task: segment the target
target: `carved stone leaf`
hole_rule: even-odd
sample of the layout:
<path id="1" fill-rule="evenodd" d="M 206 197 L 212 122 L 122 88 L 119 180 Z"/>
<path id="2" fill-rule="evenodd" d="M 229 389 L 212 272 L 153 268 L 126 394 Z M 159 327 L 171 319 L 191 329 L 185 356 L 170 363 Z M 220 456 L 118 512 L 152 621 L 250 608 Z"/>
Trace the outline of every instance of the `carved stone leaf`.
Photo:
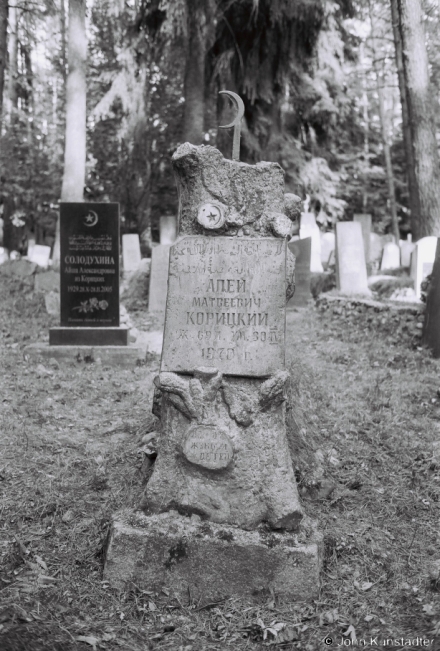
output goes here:
<path id="1" fill-rule="evenodd" d="M 224 384 L 222 388 L 224 400 L 228 407 L 229 415 L 239 424 L 245 427 L 247 427 L 253 423 L 255 410 L 255 403 L 251 395 L 241 389 L 236 385 L 232 386 Z"/>
<path id="2" fill-rule="evenodd" d="M 259 400 L 261 409 L 264 411 L 268 409 L 273 405 L 277 405 L 285 400 L 284 391 L 285 385 L 290 376 L 288 372 L 284 371 L 278 371 L 262 384 L 260 388 L 260 393 Z"/>
<path id="3" fill-rule="evenodd" d="M 187 412 L 193 418 L 197 416 L 197 411 L 194 402 L 190 393 L 189 384 L 188 380 L 185 380 L 176 374 L 171 372 L 163 372 L 159 374 L 160 388 L 168 393 L 176 395 L 181 399 L 178 403 L 179 404 L 183 403 Z"/>

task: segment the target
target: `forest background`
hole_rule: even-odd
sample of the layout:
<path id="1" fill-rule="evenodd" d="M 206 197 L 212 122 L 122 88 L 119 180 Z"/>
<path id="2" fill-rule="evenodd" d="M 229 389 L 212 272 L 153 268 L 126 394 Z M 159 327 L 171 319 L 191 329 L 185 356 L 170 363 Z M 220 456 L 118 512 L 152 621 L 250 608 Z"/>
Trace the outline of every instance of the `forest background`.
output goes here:
<path id="1" fill-rule="evenodd" d="M 402 81 L 398 76 L 392 14 L 410 1 L 419 7 L 419 0 L 183 0 L 0 0 L 0 84 L 2 100 L 0 154 L 0 210 L 4 223 L 4 246 L 24 252 L 29 236 L 52 245 L 59 200 L 114 201 L 120 202 L 122 233 L 138 232 L 146 254 L 152 239 L 157 241 L 160 215 L 177 214 L 178 202 L 171 166 L 171 155 L 181 142 L 214 145 L 230 158 L 232 133 L 218 130 L 218 125 L 229 122 L 234 111 L 219 91 L 225 89 L 237 92 L 245 103 L 240 159 L 251 164 L 262 160 L 279 162 L 286 174 L 286 190 L 301 195 L 324 231 L 340 220 L 352 219 L 354 213 L 371 213 L 376 232 L 393 232 L 396 236 L 434 234 L 433 227 L 418 229 L 408 183 L 408 143 L 402 123 Z M 423 0 L 423 42 L 418 44 L 428 56 L 430 119 L 435 139 L 440 132 L 440 120 L 437 108 L 440 85 L 440 10 L 437 0 Z M 440 186 L 429 182 L 437 207 L 440 227 Z M 431 161 L 438 181 L 437 145 Z M 84 163 L 78 174 L 78 160 Z"/>

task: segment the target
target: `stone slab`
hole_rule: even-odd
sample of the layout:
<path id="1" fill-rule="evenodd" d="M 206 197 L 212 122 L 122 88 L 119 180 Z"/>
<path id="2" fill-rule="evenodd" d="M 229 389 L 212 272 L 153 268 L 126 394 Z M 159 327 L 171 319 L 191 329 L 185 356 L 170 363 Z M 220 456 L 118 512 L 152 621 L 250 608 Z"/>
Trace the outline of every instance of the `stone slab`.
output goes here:
<path id="1" fill-rule="evenodd" d="M 32 249 L 30 256 L 28 253 L 28 257 L 30 261 L 35 263 L 42 267 L 46 268 L 49 264 L 50 255 L 51 251 L 51 246 L 39 245 L 35 244 Z"/>
<path id="2" fill-rule="evenodd" d="M 124 234 L 122 237 L 122 251 L 123 271 L 126 272 L 134 271 L 138 269 L 141 263 L 140 239 L 138 234 Z"/>
<path id="3" fill-rule="evenodd" d="M 339 291 L 344 294 L 359 294 L 370 295 L 367 282 L 367 275 L 361 224 L 358 222 L 340 222 L 336 224 L 336 234 L 337 286 Z"/>
<path id="4" fill-rule="evenodd" d="M 60 288 L 60 275 L 58 272 L 51 270 L 45 272 L 36 274 L 35 279 L 35 283 L 34 288 L 36 292 L 48 292 L 52 291 L 59 292 Z"/>
<path id="5" fill-rule="evenodd" d="M 332 254 L 334 254 L 335 244 L 335 234 L 332 232 L 328 232 L 324 233 L 321 233 L 321 262 L 325 271 L 329 266 L 332 261 Z"/>
<path id="6" fill-rule="evenodd" d="M 135 587 L 149 591 L 159 591 L 164 588 L 186 604 L 189 595 L 203 605 L 230 596 L 240 596 L 256 603 L 264 601 L 273 591 L 281 601 L 308 601 L 317 597 L 320 586 L 320 570 L 322 562 L 322 538 L 311 521 L 301 543 L 296 535 L 261 531 L 246 532 L 236 527 L 203 522 L 198 518 L 181 516 L 174 511 L 158 515 L 147 516 L 127 509 L 114 517 L 110 533 L 106 553 L 103 579 L 109 582 L 112 588 L 123 590 Z"/>
<path id="7" fill-rule="evenodd" d="M 152 251 L 149 286 L 149 301 L 148 308 L 149 312 L 156 314 L 164 319 L 165 315 L 168 285 L 169 258 L 171 245 L 160 245 L 153 248 Z"/>
<path id="8" fill-rule="evenodd" d="M 312 297 L 311 290 L 311 276 L 310 265 L 312 238 L 305 238 L 289 242 L 288 247 L 296 257 L 295 268 L 295 293 L 288 303 L 288 307 L 297 307 L 306 306 Z"/>
<path id="9" fill-rule="evenodd" d="M 201 237 L 188 236 L 179 240 L 171 249 L 168 294 L 161 371 L 192 373 L 196 367 L 213 367 L 225 374 L 245 376 L 264 377 L 285 367 L 286 241 L 267 237 L 258 239 L 218 237 L 209 239 Z"/>
<path id="10" fill-rule="evenodd" d="M 119 203 L 60 203 L 60 267 L 61 327 L 119 327 Z"/>
<path id="11" fill-rule="evenodd" d="M 30 344 L 24 348 L 23 355 L 34 361 L 54 359 L 61 362 L 83 361 L 88 362 L 98 362 L 99 359 L 103 366 L 109 366 L 117 368 L 132 368 L 139 364 L 144 364 L 147 358 L 145 348 L 136 345 L 120 346 L 99 346 L 101 347 L 79 345 L 77 346 L 51 346 L 46 342 Z"/>
<path id="12" fill-rule="evenodd" d="M 113 328 L 89 328 L 81 327 L 75 328 L 55 327 L 49 329 L 49 342 L 50 346 L 83 345 L 98 347 L 103 346 L 126 346 L 128 343 L 128 329 L 123 327 Z"/>

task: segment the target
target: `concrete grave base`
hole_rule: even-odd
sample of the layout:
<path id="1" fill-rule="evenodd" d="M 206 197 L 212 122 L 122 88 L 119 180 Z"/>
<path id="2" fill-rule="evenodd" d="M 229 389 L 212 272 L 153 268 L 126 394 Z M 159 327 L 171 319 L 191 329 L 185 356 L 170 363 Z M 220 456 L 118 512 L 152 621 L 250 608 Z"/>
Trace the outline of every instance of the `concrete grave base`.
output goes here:
<path id="1" fill-rule="evenodd" d="M 301 534 L 284 533 L 257 530 L 245 531 L 237 527 L 200 520 L 199 516 L 185 517 L 174 511 L 156 515 L 148 515 L 128 509 L 115 514 L 109 536 L 103 578 L 114 588 L 122 590 L 134 586 L 146 590 L 168 589 L 171 594 L 186 602 L 190 593 L 192 599 L 205 603 L 229 596 L 241 596 L 257 602 L 266 599 L 272 589 L 281 600 L 302 601 L 316 598 L 319 588 L 319 576 L 322 559 L 322 536 L 310 520 Z"/>
<path id="2" fill-rule="evenodd" d="M 54 327 L 49 329 L 49 342 L 51 346 L 71 345 L 114 346 L 126 346 L 128 343 L 128 329 L 123 327 L 64 327 Z"/>
<path id="3" fill-rule="evenodd" d="M 24 356 L 28 356 L 31 360 L 42 361 L 52 359 L 63 362 L 75 361 L 96 362 L 99 360 L 102 365 L 122 368 L 130 368 L 134 367 L 138 364 L 143 364 L 151 358 L 144 347 L 140 347 L 135 345 L 119 346 L 87 346 L 83 345 L 71 346 L 51 346 L 47 343 L 34 343 L 25 347 L 23 352 Z M 158 356 L 154 356 L 154 360 L 158 360 Z"/>

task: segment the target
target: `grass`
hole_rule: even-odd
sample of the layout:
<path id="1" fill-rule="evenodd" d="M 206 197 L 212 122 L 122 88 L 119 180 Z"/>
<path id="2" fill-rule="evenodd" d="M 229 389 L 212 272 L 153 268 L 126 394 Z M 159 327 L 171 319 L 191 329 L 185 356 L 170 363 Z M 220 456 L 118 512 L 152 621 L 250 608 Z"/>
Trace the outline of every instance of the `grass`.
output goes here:
<path id="1" fill-rule="evenodd" d="M 335 643 L 365 639 L 436 638 L 440 625 L 439 587 L 428 574 L 433 561 L 440 558 L 439 529 L 440 461 L 435 457 L 433 443 L 440 440 L 439 363 L 422 350 L 408 350 L 371 334 L 337 326 L 328 314 L 320 318 L 313 308 L 288 314 L 288 351 L 293 369 L 294 423 L 289 434 L 301 494 L 306 512 L 317 519 L 325 537 L 325 561 L 319 598 L 308 604 L 280 604 L 275 594 L 261 607 L 232 598 L 218 604 L 180 603 L 166 593 L 151 593 L 145 585 L 125 593 L 114 592 L 102 579 L 102 553 L 111 515 L 121 507 L 139 505 L 143 490 L 141 438 L 156 425 L 151 412 L 153 368 L 113 369 L 83 362 L 60 366 L 53 362 L 40 366 L 23 358 L 23 346 L 30 340 L 44 340 L 53 321 L 45 312 L 43 300 L 16 281 L 0 277 L 2 364 L 0 430 L 0 647 L 2 651 L 140 650 L 161 649 L 184 651 L 279 648 L 312 650 L 325 648 L 324 638 L 331 636 Z M 146 320 L 141 309 L 131 315 L 138 327 Z"/>

